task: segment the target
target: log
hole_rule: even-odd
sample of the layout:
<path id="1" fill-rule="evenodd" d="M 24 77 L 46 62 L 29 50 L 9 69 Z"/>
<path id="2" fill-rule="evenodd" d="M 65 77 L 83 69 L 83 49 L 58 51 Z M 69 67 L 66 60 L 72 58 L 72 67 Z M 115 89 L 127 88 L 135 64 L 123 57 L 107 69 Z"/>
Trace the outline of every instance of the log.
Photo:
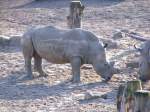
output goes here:
<path id="1" fill-rule="evenodd" d="M 84 7 L 81 3 L 80 1 L 72 1 L 70 4 L 70 13 L 68 17 L 67 15 L 67 23 L 70 29 L 71 27 L 71 29 L 74 28 L 80 28 L 81 26 L 81 20 L 83 13 Z"/>
<path id="2" fill-rule="evenodd" d="M 120 112 L 133 112 L 134 98 L 134 92 L 138 90 L 141 90 L 142 88 L 140 80 L 133 80 L 135 81 L 130 81 L 126 83 L 125 84 L 120 86 L 118 91 L 117 98 L 117 111 Z"/>
<path id="3" fill-rule="evenodd" d="M 137 33 L 128 31 L 129 30 L 120 30 L 121 33 L 125 33 L 125 35 L 132 38 L 137 40 L 141 41 L 145 42 L 143 41 L 148 41 L 148 39 L 146 38 L 150 38 L 149 37 L 145 38 L 145 37 Z"/>
<path id="4" fill-rule="evenodd" d="M 2 35 L 0 35 L 0 46 L 4 47 L 5 46 L 9 45 L 10 43 L 10 37 Z"/>
<path id="5" fill-rule="evenodd" d="M 134 110 L 133 112 L 150 112 L 150 91 L 141 90 L 137 90 L 139 91 L 136 91 L 134 95 L 135 99 L 135 103 Z"/>

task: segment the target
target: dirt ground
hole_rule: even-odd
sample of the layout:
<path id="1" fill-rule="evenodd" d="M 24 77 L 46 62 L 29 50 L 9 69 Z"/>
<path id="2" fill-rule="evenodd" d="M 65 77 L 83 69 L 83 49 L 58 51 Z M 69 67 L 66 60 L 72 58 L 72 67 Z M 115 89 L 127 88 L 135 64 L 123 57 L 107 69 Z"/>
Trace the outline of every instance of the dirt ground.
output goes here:
<path id="1" fill-rule="evenodd" d="M 44 61 L 43 66 L 44 70 L 50 75 L 46 78 L 38 77 L 32 80 L 22 80 L 22 77 L 26 76 L 26 73 L 24 69 L 24 60 L 19 46 L 1 46 L 0 49 L 0 112 L 116 112 L 116 96 L 119 85 L 127 81 L 135 79 L 138 77 L 138 68 L 126 68 L 126 63 L 133 60 L 134 58 L 138 56 L 138 53 L 134 52 L 124 55 L 120 55 L 125 51 L 133 51 L 133 44 L 140 44 L 140 42 L 127 37 L 115 41 L 119 44 L 118 49 L 109 49 L 106 51 L 108 59 L 116 61 L 115 66 L 120 68 L 122 72 L 113 76 L 111 80 L 107 83 L 102 82 L 101 78 L 97 75 L 93 69 L 81 69 L 81 83 L 75 84 L 71 83 L 69 80 L 71 77 L 71 69 L 70 64 L 60 65 L 52 64 Z M 135 31 L 145 36 L 150 36 L 150 0 L 81 0 L 85 7 L 83 19 L 83 24 L 82 28 L 89 30 L 100 36 L 103 36 L 104 38 L 111 39 L 112 36 L 115 29 L 125 28 L 130 30 Z M 13 35 L 22 35 L 26 29 L 32 26 L 36 26 L 51 25 L 63 28 L 67 28 L 66 19 L 67 14 L 68 16 L 69 4 L 70 0 L 41 0 L 37 1 L 31 0 L 0 0 L 0 35 L 12 36 Z M 89 93 L 97 94 L 102 95 L 106 96 L 98 98 L 89 100 L 83 98 Z M 144 85 L 145 89 L 150 89 L 149 82 Z M 33 75 L 37 75 L 36 73 Z"/>

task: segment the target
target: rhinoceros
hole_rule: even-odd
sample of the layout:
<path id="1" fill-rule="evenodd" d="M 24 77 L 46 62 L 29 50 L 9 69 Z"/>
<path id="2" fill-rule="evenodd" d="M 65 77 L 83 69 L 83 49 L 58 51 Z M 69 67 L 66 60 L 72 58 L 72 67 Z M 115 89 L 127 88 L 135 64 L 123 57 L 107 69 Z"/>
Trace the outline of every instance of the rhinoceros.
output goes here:
<path id="1" fill-rule="evenodd" d="M 150 40 L 148 40 L 144 42 L 141 47 L 137 48 L 135 45 L 135 48 L 140 52 L 139 67 L 139 73 L 140 77 L 139 78 L 143 81 L 145 81 L 150 80 Z"/>
<path id="2" fill-rule="evenodd" d="M 78 28 L 72 29 L 61 29 L 56 27 L 50 26 L 44 26 L 46 27 L 34 28 L 33 28 L 24 33 L 23 38 L 22 36 L 21 42 L 23 54 L 25 61 L 25 65 L 27 73 L 29 78 L 33 78 L 31 63 L 32 56 L 34 59 L 34 69 L 38 72 L 39 72 L 40 76 L 47 76 L 47 75 L 42 69 L 42 65 L 41 67 L 42 62 L 42 58 L 47 60 L 49 62 L 56 64 L 61 64 L 70 63 L 72 68 L 72 75 L 73 73 L 72 81 L 75 82 L 80 82 L 80 69 L 81 65 L 86 64 L 92 64 L 97 74 L 98 74 L 104 79 L 108 81 L 110 80 L 115 71 L 114 66 L 113 68 L 114 62 L 108 62 L 106 59 L 105 49 L 106 45 L 101 42 L 96 35 L 89 31 Z"/>
<path id="3" fill-rule="evenodd" d="M 141 47 L 136 47 L 136 45 L 134 45 L 135 49 L 140 52 L 139 65 L 139 78 L 143 81 L 145 81 L 150 80 L 150 40 L 149 40 L 146 38 L 137 33 L 128 31 L 127 30 L 125 31 L 126 32 L 122 31 L 127 34 L 127 36 L 128 36 L 134 39 L 138 40 L 142 42 L 144 42 Z"/>

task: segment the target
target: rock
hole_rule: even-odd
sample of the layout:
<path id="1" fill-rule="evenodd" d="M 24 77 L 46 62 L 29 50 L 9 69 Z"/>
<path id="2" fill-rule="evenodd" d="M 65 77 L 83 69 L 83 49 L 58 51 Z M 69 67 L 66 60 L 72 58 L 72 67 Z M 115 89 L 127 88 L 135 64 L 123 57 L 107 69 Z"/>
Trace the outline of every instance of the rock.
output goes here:
<path id="1" fill-rule="evenodd" d="M 8 45 L 15 46 L 20 46 L 20 41 L 21 35 L 12 35 L 8 37 L 9 36 L 0 35 L 0 45 L 3 46 L 10 46 Z"/>
<path id="2" fill-rule="evenodd" d="M 91 100 L 100 98 L 107 99 L 107 94 L 100 95 L 102 94 L 98 93 L 87 92 L 86 94 L 85 92 L 84 100 Z"/>
<path id="3" fill-rule="evenodd" d="M 93 67 L 89 65 L 84 65 L 80 68 L 85 70 L 89 69 L 92 69 Z"/>
<path id="4" fill-rule="evenodd" d="M 115 30 L 113 36 L 111 37 L 115 40 L 123 38 L 124 36 L 120 30 Z"/>
<path id="5" fill-rule="evenodd" d="M 85 93 L 84 99 L 87 100 L 92 98 L 93 96 L 90 92 L 86 92 L 88 93 Z"/>
<path id="6" fill-rule="evenodd" d="M 134 61 L 126 63 L 126 67 L 129 68 L 129 67 L 132 68 L 138 68 L 139 67 L 139 63 Z"/>

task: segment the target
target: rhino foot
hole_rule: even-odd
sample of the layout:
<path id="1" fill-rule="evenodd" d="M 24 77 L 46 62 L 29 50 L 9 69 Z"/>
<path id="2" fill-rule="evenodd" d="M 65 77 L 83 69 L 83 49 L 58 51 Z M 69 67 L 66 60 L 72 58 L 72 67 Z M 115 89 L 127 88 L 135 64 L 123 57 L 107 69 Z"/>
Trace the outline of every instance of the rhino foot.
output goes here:
<path id="1" fill-rule="evenodd" d="M 27 78 L 31 80 L 35 78 L 34 77 L 33 75 L 27 75 Z"/>
<path id="2" fill-rule="evenodd" d="M 23 77 L 22 76 L 21 80 L 30 80 L 34 79 L 34 76 L 32 75 L 28 75 Z"/>
<path id="3" fill-rule="evenodd" d="M 38 76 L 41 77 L 47 77 L 49 75 L 44 72 Z"/>
<path id="4" fill-rule="evenodd" d="M 72 78 L 71 81 L 73 83 L 80 83 L 81 82 L 79 78 Z"/>
<path id="5" fill-rule="evenodd" d="M 80 83 L 82 81 L 78 80 L 74 80 L 70 82 L 74 83 Z"/>

